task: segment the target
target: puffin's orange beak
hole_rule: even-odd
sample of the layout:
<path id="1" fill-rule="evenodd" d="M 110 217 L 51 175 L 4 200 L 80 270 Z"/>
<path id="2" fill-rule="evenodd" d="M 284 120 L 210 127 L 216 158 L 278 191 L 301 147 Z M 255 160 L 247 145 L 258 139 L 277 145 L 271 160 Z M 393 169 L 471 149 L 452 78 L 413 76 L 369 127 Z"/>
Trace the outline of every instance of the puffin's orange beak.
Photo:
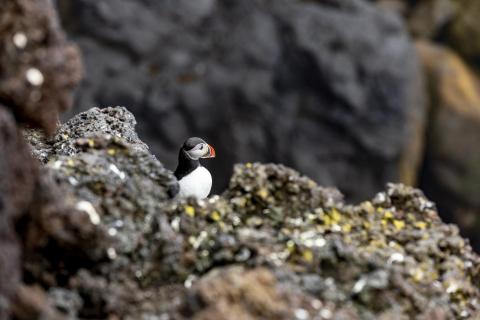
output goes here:
<path id="1" fill-rule="evenodd" d="M 215 158 L 216 154 L 215 149 L 210 145 L 208 145 L 209 151 L 210 152 L 206 155 L 201 158 Z"/>

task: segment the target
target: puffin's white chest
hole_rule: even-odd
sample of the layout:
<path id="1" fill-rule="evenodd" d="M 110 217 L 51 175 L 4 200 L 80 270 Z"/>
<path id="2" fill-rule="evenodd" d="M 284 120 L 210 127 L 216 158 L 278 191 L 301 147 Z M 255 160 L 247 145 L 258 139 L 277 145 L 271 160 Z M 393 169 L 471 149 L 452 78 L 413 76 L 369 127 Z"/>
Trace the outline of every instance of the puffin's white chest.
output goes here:
<path id="1" fill-rule="evenodd" d="M 202 199 L 206 198 L 209 194 L 211 189 L 212 183 L 212 177 L 209 171 L 204 167 L 200 166 L 193 171 L 179 180 L 179 185 L 180 189 L 179 193 L 179 197 L 187 197 L 192 196 L 197 198 Z"/>

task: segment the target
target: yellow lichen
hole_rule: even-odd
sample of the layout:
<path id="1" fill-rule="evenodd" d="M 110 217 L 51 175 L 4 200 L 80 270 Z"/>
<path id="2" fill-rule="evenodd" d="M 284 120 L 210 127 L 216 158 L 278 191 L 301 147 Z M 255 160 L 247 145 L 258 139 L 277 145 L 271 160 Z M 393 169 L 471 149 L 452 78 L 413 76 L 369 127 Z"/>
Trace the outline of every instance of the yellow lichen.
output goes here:
<path id="1" fill-rule="evenodd" d="M 393 213 L 390 211 L 385 211 L 384 214 L 384 218 L 387 219 L 393 219 Z"/>
<path id="2" fill-rule="evenodd" d="M 219 221 L 221 218 L 221 216 L 219 212 L 215 210 L 216 211 L 214 211 L 210 214 L 210 218 L 214 221 Z"/>
<path id="3" fill-rule="evenodd" d="M 308 262 L 312 262 L 314 257 L 314 256 L 312 251 L 307 249 L 302 252 L 302 256 L 304 260 Z"/>
<path id="4" fill-rule="evenodd" d="M 427 225 L 427 223 L 423 221 L 419 221 L 415 223 L 414 222 L 414 226 L 419 229 L 424 230 L 426 229 Z"/>
<path id="5" fill-rule="evenodd" d="M 88 141 L 88 145 L 91 149 L 92 148 L 95 146 L 95 141 L 93 139 L 89 139 Z"/>
<path id="6" fill-rule="evenodd" d="M 252 163 L 248 162 L 247 164 L 246 162 L 246 166 L 245 164 L 246 168 L 250 168 L 248 169 L 252 168 L 253 164 L 252 166 Z"/>
<path id="7" fill-rule="evenodd" d="M 71 159 L 69 159 L 67 160 L 67 164 L 69 167 L 73 167 L 75 164 L 73 160 Z"/>
<path id="8" fill-rule="evenodd" d="M 195 208 L 192 206 L 187 205 L 184 209 L 186 214 L 191 217 L 194 217 L 195 215 Z"/>
<path id="9" fill-rule="evenodd" d="M 267 198 L 269 194 L 267 189 L 266 188 L 262 188 L 260 189 L 255 193 L 260 197 L 260 198 L 265 199 Z"/>
<path id="10" fill-rule="evenodd" d="M 335 208 L 333 208 L 330 213 L 330 216 L 332 220 L 332 222 L 336 223 L 340 221 L 342 217 L 339 211 Z"/>
<path id="11" fill-rule="evenodd" d="M 342 231 L 346 233 L 347 233 L 351 232 L 352 228 L 353 227 L 349 224 L 346 224 L 342 226 Z"/>
<path id="12" fill-rule="evenodd" d="M 111 148 L 107 150 L 108 155 L 112 156 L 116 154 L 116 150 L 112 148 Z"/>
<path id="13" fill-rule="evenodd" d="M 405 222 L 401 220 L 393 220 L 393 223 L 396 229 L 400 231 L 400 230 L 404 229 L 405 225 Z"/>

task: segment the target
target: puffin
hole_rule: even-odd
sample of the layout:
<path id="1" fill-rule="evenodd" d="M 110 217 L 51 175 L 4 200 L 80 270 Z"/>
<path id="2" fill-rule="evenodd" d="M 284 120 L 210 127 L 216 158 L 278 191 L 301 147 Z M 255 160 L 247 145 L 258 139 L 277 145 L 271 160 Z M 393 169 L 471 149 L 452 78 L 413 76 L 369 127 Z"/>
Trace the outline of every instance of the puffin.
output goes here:
<path id="1" fill-rule="evenodd" d="M 178 181 L 179 185 L 179 190 L 177 196 L 181 198 L 192 197 L 199 199 L 205 199 L 210 193 L 212 185 L 212 177 L 209 171 L 200 164 L 200 159 L 211 158 L 215 158 L 215 149 L 201 138 L 195 137 L 189 137 L 184 143 L 180 149 L 178 159 L 178 164 L 174 174 Z"/>

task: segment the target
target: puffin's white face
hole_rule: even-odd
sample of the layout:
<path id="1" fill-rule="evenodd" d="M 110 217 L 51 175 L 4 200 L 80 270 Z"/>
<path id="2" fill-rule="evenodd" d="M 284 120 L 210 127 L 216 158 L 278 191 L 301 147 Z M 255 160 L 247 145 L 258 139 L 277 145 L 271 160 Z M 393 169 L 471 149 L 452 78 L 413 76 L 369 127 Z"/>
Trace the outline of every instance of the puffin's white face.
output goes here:
<path id="1" fill-rule="evenodd" d="M 187 151 L 186 152 L 191 159 L 197 160 L 201 158 L 211 158 L 215 157 L 215 150 L 211 146 L 206 143 L 198 143 L 195 147 Z"/>

